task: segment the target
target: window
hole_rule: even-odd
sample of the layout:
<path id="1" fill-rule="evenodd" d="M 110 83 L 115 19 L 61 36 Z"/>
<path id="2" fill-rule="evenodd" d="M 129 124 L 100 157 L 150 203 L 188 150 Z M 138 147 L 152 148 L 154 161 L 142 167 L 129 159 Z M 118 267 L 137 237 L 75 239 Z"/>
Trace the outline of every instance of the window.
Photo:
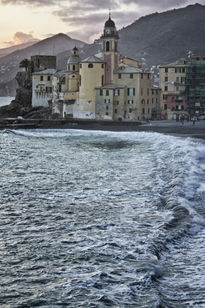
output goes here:
<path id="1" fill-rule="evenodd" d="M 143 73 L 141 73 L 141 79 L 143 79 Z"/>
<path id="2" fill-rule="evenodd" d="M 120 94 L 120 90 L 119 89 L 115 89 L 114 92 L 114 96 L 119 96 Z"/>
<path id="3" fill-rule="evenodd" d="M 110 99 L 106 99 L 103 101 L 107 104 L 111 103 L 110 102 Z"/>
<path id="4" fill-rule="evenodd" d="M 73 65 L 73 71 L 75 71 L 75 65 Z"/>
<path id="5" fill-rule="evenodd" d="M 152 97 L 152 105 L 154 103 L 154 99 Z"/>
<path id="6" fill-rule="evenodd" d="M 100 96 L 103 96 L 103 89 L 100 89 Z"/>
<path id="7" fill-rule="evenodd" d="M 127 95 L 130 96 L 135 96 L 135 88 L 127 88 Z"/>
<path id="8" fill-rule="evenodd" d="M 132 113 L 132 108 L 129 108 L 129 113 Z"/>
<path id="9" fill-rule="evenodd" d="M 48 75 L 47 78 L 48 82 L 49 81 L 52 79 L 49 77 L 52 77 Z"/>
<path id="10" fill-rule="evenodd" d="M 115 113 L 117 113 L 117 109 L 115 109 Z"/>
<path id="11" fill-rule="evenodd" d="M 164 89 L 164 91 L 168 91 L 168 86 L 165 86 Z"/>
<path id="12" fill-rule="evenodd" d="M 118 79 L 121 79 L 121 74 L 119 73 L 118 75 Z"/>
<path id="13" fill-rule="evenodd" d="M 176 77 L 176 82 L 179 82 L 179 77 Z"/>
<path id="14" fill-rule="evenodd" d="M 106 106 L 106 110 L 109 110 L 109 106 L 107 104 Z"/>
<path id="15" fill-rule="evenodd" d="M 52 87 L 46 87 L 46 93 L 52 93 Z"/>
<path id="16" fill-rule="evenodd" d="M 133 73 L 130 74 L 130 79 L 133 79 Z"/>
<path id="17" fill-rule="evenodd" d="M 167 99 L 167 95 L 163 95 L 163 100 L 166 100 Z"/>
<path id="18" fill-rule="evenodd" d="M 165 73 L 168 73 L 168 68 L 165 68 Z"/>
<path id="19" fill-rule="evenodd" d="M 93 68 L 93 64 L 91 63 L 89 63 L 88 66 L 88 68 Z"/>
<path id="20" fill-rule="evenodd" d="M 147 99 L 147 104 L 149 104 L 149 99 Z"/>
<path id="21" fill-rule="evenodd" d="M 80 68 L 82 68 L 82 64 L 80 64 Z"/>
<path id="22" fill-rule="evenodd" d="M 181 77 L 181 83 L 184 84 L 185 84 L 185 77 Z"/>
<path id="23" fill-rule="evenodd" d="M 142 114 L 146 113 L 145 112 L 145 109 L 143 107 L 142 109 Z"/>
<path id="24" fill-rule="evenodd" d="M 40 81 L 43 81 L 43 76 L 40 76 Z"/>
<path id="25" fill-rule="evenodd" d="M 165 77 L 165 82 L 168 82 L 168 77 Z"/>
<path id="26" fill-rule="evenodd" d="M 108 111 L 107 113 L 106 111 L 106 115 L 109 115 Z"/>
<path id="27" fill-rule="evenodd" d="M 150 74 L 148 73 L 147 75 L 147 79 L 150 79 Z"/>
<path id="28" fill-rule="evenodd" d="M 102 63 L 101 68 L 104 68 L 104 64 L 103 65 Z"/>
<path id="29" fill-rule="evenodd" d="M 149 88 L 147 88 L 147 96 L 149 96 Z"/>
<path id="30" fill-rule="evenodd" d="M 128 100 L 128 104 L 131 105 L 135 104 L 134 103 L 134 101 L 132 100 Z"/>
<path id="31" fill-rule="evenodd" d="M 106 90 L 106 96 L 109 96 L 109 90 Z"/>
<path id="32" fill-rule="evenodd" d="M 110 51 L 110 42 L 108 40 L 106 43 L 106 51 Z"/>
<path id="33" fill-rule="evenodd" d="M 104 84 L 104 75 L 102 75 L 101 79 L 102 87 Z"/>
<path id="34" fill-rule="evenodd" d="M 164 110 L 167 110 L 167 104 L 164 104 Z"/>

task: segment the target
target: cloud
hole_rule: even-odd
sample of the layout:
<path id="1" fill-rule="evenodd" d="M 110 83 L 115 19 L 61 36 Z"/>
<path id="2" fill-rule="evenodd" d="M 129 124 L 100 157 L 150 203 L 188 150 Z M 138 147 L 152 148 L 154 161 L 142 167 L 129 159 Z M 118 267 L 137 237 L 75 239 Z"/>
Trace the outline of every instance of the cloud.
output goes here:
<path id="1" fill-rule="evenodd" d="M 185 6 L 193 2 L 193 0 L 131 0 L 84 0 L 81 6 L 77 0 L 72 0 L 65 2 L 59 1 L 60 4 L 57 9 L 53 11 L 53 15 L 57 16 L 61 20 L 68 25 L 71 29 L 68 33 L 72 38 L 74 34 L 74 36 L 80 39 L 88 40 L 91 42 L 92 38 L 96 36 L 103 29 L 104 23 L 108 17 L 109 7 L 112 11 L 112 17 L 116 24 L 116 27 L 119 29 L 126 25 L 130 24 L 136 20 L 141 16 L 149 14 L 157 11 L 159 12 L 168 10 L 174 8 Z M 205 1 L 203 0 L 197 0 L 200 1 Z"/>
<path id="2" fill-rule="evenodd" d="M 109 9 L 112 9 L 112 17 L 115 22 L 117 29 L 119 29 L 130 24 L 142 16 L 150 14 L 154 12 L 160 12 L 185 6 L 191 4 L 195 4 L 194 0 L 102 0 L 82 0 L 81 4 L 78 0 L 0 0 L 3 5 L 7 4 L 33 6 L 38 7 L 47 6 L 50 13 L 61 21 L 65 23 L 65 32 L 68 32 L 68 35 L 74 38 L 86 41 L 90 41 L 101 32 L 102 34 L 104 24 L 108 17 Z M 200 3 L 204 4 L 204 0 L 195 0 Z"/>
<path id="3" fill-rule="evenodd" d="M 7 5 L 7 4 L 20 5 L 27 5 L 38 6 L 43 6 L 41 5 L 49 6 L 47 5 L 51 6 L 56 4 L 56 0 L 31 0 L 33 1 L 27 0 L 1 0 L 2 4 Z"/>
<path id="4" fill-rule="evenodd" d="M 31 33 L 29 34 L 21 32 L 16 32 L 13 36 L 13 37 L 12 41 L 6 42 L 4 42 L 4 45 L 8 46 L 7 47 L 15 45 L 23 44 L 31 42 L 35 42 L 39 41 L 35 38 L 33 36 Z"/>
<path id="5" fill-rule="evenodd" d="M 32 34 L 29 34 L 21 32 L 16 32 L 13 37 L 14 42 L 15 42 L 19 44 L 26 43 L 30 41 L 34 41 L 35 39 Z"/>

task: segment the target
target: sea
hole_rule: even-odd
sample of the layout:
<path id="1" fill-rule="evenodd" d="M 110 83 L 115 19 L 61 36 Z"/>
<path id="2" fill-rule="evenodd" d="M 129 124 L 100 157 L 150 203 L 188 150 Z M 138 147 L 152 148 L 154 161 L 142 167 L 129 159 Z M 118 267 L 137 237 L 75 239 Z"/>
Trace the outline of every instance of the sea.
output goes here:
<path id="1" fill-rule="evenodd" d="M 37 130 L 5 130 L 0 132 L 0 160 L 1 170 L 0 193 L 0 307 L 7 308 L 40 307 L 47 308 L 70 307 L 100 307 L 181 308 L 194 307 L 205 308 L 205 143 L 199 140 L 165 135 L 157 133 L 135 132 L 116 132 L 73 130 Z"/>
<path id="2" fill-rule="evenodd" d="M 14 100 L 14 97 L 9 97 L 11 96 L 7 97 L 0 97 L 0 107 L 7 105 L 9 105 L 12 100 Z"/>

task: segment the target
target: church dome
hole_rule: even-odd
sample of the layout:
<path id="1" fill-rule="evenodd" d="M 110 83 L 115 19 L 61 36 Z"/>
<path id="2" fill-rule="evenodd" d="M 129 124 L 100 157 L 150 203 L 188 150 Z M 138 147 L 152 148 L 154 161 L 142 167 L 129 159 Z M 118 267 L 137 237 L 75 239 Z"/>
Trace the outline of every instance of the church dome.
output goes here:
<path id="1" fill-rule="evenodd" d="M 70 64 L 77 64 L 81 62 L 81 60 L 79 56 L 77 56 L 71 55 L 68 60 L 67 63 Z"/>
<path id="2" fill-rule="evenodd" d="M 115 24 L 113 20 L 109 17 L 109 18 L 105 23 L 105 27 L 113 27 L 114 29 L 115 25 Z"/>
<path id="3" fill-rule="evenodd" d="M 69 58 L 67 62 L 67 64 L 76 64 L 80 63 L 81 59 L 80 60 L 79 52 L 78 48 L 75 46 L 72 51 L 72 54 Z"/>

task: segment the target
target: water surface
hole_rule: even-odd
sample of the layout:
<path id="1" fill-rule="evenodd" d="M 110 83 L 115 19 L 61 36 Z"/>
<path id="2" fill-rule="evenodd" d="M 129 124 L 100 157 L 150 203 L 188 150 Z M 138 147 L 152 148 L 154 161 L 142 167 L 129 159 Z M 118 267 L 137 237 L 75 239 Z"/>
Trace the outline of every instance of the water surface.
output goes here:
<path id="1" fill-rule="evenodd" d="M 2 307 L 127 307 L 205 307 L 205 229 L 205 144 L 191 139 L 185 139 L 153 133 L 132 132 L 120 133 L 95 131 L 65 130 L 22 130 L 0 132 L 0 163 L 1 167 L 0 198 L 1 202 L 0 241 L 0 276 L 1 282 L 0 303 Z"/>

